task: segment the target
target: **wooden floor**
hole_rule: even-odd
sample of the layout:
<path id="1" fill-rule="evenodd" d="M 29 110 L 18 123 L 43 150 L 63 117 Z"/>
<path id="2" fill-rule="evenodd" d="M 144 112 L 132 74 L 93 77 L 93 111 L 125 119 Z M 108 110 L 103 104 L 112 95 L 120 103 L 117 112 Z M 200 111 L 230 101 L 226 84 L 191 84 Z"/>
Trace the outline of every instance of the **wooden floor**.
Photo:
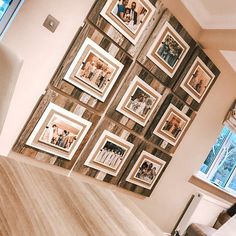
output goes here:
<path id="1" fill-rule="evenodd" d="M 0 236 L 13 236 L 72 236 L 76 235 L 81 236 L 85 235 L 108 236 L 157 236 L 162 235 L 158 228 L 151 223 L 138 209 L 135 209 L 131 202 L 127 199 L 122 199 L 109 189 L 80 181 L 26 164 L 8 158 L 0 157 Z"/>

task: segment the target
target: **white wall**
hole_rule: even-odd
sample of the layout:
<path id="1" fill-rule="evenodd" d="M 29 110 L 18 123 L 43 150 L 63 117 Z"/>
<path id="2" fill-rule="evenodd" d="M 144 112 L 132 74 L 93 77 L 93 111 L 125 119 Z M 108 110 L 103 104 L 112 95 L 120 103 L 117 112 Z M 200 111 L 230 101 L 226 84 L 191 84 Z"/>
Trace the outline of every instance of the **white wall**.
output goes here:
<path id="1" fill-rule="evenodd" d="M 210 57 L 220 70 L 221 74 L 212 88 L 198 112 L 196 117 L 173 156 L 169 165 L 156 187 L 150 198 L 143 200 L 134 199 L 135 203 L 156 223 L 164 230 L 170 232 L 174 227 L 185 206 L 193 193 L 197 192 L 200 190 L 188 181 L 192 175 L 197 172 L 205 159 L 222 128 L 222 122 L 228 110 L 236 98 L 236 74 L 218 51 L 210 50 L 205 50 L 206 54 Z M 179 1 L 171 1 L 167 0 L 163 2 L 171 10 L 186 29 L 196 40 L 200 35 L 199 27 L 188 14 Z"/>
<path id="2" fill-rule="evenodd" d="M 12 99 L 8 114 L 0 138 L 0 155 L 7 156 L 11 148 L 42 93 L 43 93 L 65 53 L 77 31 L 82 24 L 86 16 L 94 1 L 95 0 L 72 0 L 68 1 L 64 0 L 25 0 L 24 4 L 15 18 L 5 36 L 3 42 L 18 55 L 23 58 L 24 62 L 19 78 L 17 82 L 14 95 Z M 42 26 L 43 22 L 49 13 L 61 22 L 54 34 Z"/>
<path id="3" fill-rule="evenodd" d="M 24 59 L 24 65 L 21 72 L 11 104 L 7 119 L 0 138 L 0 155 L 7 155 L 33 109 L 40 96 L 43 92 L 60 62 L 65 52 L 77 30 L 81 24 L 92 4 L 93 0 L 71 0 L 69 3 L 65 0 L 52 0 L 48 1 L 44 0 L 26 0 L 24 4 L 5 37 L 3 41 Z M 168 167 L 150 198 L 142 199 L 132 199 L 153 221 L 166 231 L 171 231 L 190 197 L 198 189 L 188 182 L 191 175 L 197 171 L 204 160 L 222 127 L 222 122 L 225 115 L 235 98 L 236 81 L 234 72 L 219 53 L 215 51 L 205 51 L 222 72 L 220 76 L 208 95 L 191 126 L 182 141 L 175 153 Z M 174 12 L 176 16 L 192 36 L 196 39 L 199 35 L 200 30 L 199 26 L 181 4 L 179 0 L 173 1 L 164 1 L 167 7 Z M 59 20 L 60 24 L 56 32 L 53 34 L 45 29 L 42 24 L 47 14 L 51 14 Z"/>

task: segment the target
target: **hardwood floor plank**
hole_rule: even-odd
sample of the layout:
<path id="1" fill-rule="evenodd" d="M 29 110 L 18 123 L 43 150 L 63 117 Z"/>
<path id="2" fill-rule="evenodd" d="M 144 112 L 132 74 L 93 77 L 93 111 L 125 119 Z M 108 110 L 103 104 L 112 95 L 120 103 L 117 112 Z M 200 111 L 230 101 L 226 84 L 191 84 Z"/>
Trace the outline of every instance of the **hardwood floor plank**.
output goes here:
<path id="1" fill-rule="evenodd" d="M 162 235 L 159 229 L 154 227 L 150 227 L 142 222 L 147 222 L 144 216 L 140 214 L 139 217 L 129 209 L 129 199 L 125 200 L 125 204 L 113 191 L 102 186 L 98 186 L 58 174 L 7 158 L 1 157 L 0 160 L 0 235 L 5 236 L 93 236 L 155 236 Z"/>

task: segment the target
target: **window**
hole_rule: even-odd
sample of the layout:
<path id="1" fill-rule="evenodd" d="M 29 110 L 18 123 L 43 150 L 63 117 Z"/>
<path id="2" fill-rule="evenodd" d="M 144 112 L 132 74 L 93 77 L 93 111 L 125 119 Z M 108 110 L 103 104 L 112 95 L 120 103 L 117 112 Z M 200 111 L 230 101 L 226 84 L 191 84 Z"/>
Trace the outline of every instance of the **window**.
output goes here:
<path id="1" fill-rule="evenodd" d="M 4 33 L 5 33 L 10 24 L 24 0 L 0 0 L 0 38 L 2 38 Z"/>
<path id="2" fill-rule="evenodd" d="M 206 159 L 202 165 L 199 172 L 204 178 L 208 181 L 225 190 L 234 194 L 236 194 L 236 133 L 232 132 L 230 129 L 225 126 L 222 130 L 214 145 L 212 147 Z"/>

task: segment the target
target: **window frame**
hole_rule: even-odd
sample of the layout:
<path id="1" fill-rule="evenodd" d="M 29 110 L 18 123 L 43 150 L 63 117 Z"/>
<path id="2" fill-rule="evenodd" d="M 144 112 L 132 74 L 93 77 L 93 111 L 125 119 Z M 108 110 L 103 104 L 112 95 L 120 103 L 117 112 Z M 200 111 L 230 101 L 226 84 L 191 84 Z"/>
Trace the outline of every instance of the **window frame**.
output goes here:
<path id="1" fill-rule="evenodd" d="M 4 36 L 4 35 L 12 22 L 12 21 L 18 12 L 20 8 L 24 2 L 24 0 L 12 0 L 12 2 L 11 3 L 2 17 L 2 19 L 0 21 L 0 41 Z"/>
<path id="2" fill-rule="evenodd" d="M 224 151 L 227 151 L 232 143 L 231 139 L 232 135 L 235 135 L 234 131 L 229 127 L 226 125 L 225 124 L 221 130 L 221 133 L 223 129 L 226 128 L 230 131 L 229 132 L 227 135 L 227 136 L 221 146 L 220 150 L 216 156 L 215 156 L 214 160 L 210 166 L 209 170 L 205 173 L 201 171 L 201 169 L 198 171 L 197 176 L 199 176 L 201 178 L 205 179 L 206 182 L 215 186 L 216 187 L 233 195 L 236 196 L 236 190 L 231 189 L 229 186 L 231 182 L 231 180 L 235 177 L 236 173 L 236 164 L 233 170 L 229 176 L 224 186 L 225 187 L 218 185 L 212 181 L 211 180 L 216 172 L 218 167 L 220 163 L 224 161 L 225 158 L 227 158 L 226 152 Z M 210 153 L 212 149 L 211 148 L 209 153 Z M 222 134 L 220 133 L 218 137 Z M 211 146 L 213 147 L 216 143 L 215 144 Z M 205 160 L 203 163 L 204 164 Z"/>

